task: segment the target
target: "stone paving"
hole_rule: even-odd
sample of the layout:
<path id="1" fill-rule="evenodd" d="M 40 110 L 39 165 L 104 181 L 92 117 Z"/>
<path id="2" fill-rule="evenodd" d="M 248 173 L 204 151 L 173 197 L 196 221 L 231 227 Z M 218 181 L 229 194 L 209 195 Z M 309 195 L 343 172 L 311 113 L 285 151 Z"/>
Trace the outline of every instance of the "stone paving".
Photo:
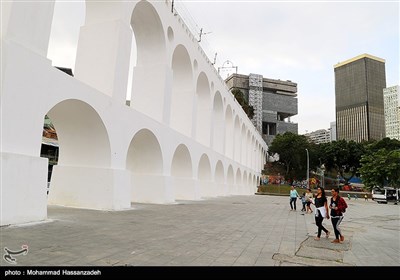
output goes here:
<path id="1" fill-rule="evenodd" d="M 253 195 L 211 198 L 199 201 L 182 201 L 169 205 L 145 204 L 133 204 L 131 209 L 123 211 L 101 211 L 55 206 L 48 206 L 48 220 L 36 223 L 1 227 L 1 247 L 16 251 L 23 245 L 29 245 L 29 254 L 15 256 L 17 262 L 16 266 L 383 266 L 398 266 L 400 262 L 400 206 L 391 204 L 387 205 L 361 199 L 346 201 L 349 206 L 341 226 L 346 240 L 341 244 L 331 244 L 334 236 L 330 220 L 325 220 L 324 224 L 331 232 L 330 239 L 322 238 L 318 242 L 312 238 L 317 234 L 313 215 L 301 213 L 301 202 L 297 200 L 297 211 L 290 211 L 288 196 Z M 2 257 L 1 266 L 9 265 Z"/>

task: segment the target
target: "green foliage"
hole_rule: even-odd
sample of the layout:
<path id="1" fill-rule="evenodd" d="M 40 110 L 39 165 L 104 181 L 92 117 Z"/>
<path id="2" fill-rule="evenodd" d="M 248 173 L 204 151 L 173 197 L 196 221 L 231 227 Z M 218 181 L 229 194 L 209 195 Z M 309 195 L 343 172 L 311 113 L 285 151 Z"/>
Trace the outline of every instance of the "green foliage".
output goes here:
<path id="1" fill-rule="evenodd" d="M 254 110 L 253 106 L 250 106 L 244 97 L 244 95 L 241 90 L 235 88 L 231 91 L 235 98 L 242 107 L 244 111 L 250 119 L 252 119 L 254 115 Z"/>
<path id="2" fill-rule="evenodd" d="M 336 170 L 338 174 L 346 180 L 346 183 L 354 176 L 358 173 L 358 169 L 360 168 L 360 161 L 361 157 L 366 151 L 364 144 L 353 141 L 340 140 L 327 143 L 321 146 L 321 161 L 325 164 L 326 168 Z"/>
<path id="3" fill-rule="evenodd" d="M 275 153 L 279 154 L 279 160 L 276 164 L 280 164 L 284 167 L 285 171 L 285 179 L 293 178 L 296 179 L 304 179 L 307 174 L 307 155 L 305 149 L 310 147 L 309 152 L 311 149 L 311 145 L 307 139 L 304 135 L 298 135 L 290 132 L 286 132 L 281 135 L 279 134 L 275 137 L 269 148 L 269 153 L 272 157 Z"/>
<path id="4" fill-rule="evenodd" d="M 361 163 L 360 173 L 362 177 L 362 180 L 366 187 L 370 189 L 375 186 L 382 186 L 386 185 L 399 188 L 400 186 L 400 149 L 392 150 L 390 151 L 385 148 L 382 148 L 378 150 L 372 149 L 362 157 L 360 161 Z"/>
<path id="5" fill-rule="evenodd" d="M 361 175 L 362 181 L 368 189 L 375 185 L 382 186 L 388 185 L 389 186 L 400 188 L 400 140 L 385 138 L 379 141 L 374 141 L 359 143 L 352 141 L 341 140 L 318 145 L 308 142 L 308 139 L 303 135 L 298 135 L 287 131 L 285 134 L 276 136 L 269 148 L 269 153 L 272 157 L 275 153 L 279 154 L 279 161 L 267 164 L 267 174 L 275 174 L 279 173 L 283 174 L 286 180 L 294 179 L 297 180 L 305 179 L 307 172 L 307 154 L 305 148 L 309 150 L 309 157 L 310 179 L 312 171 L 317 171 L 320 166 L 324 163 L 326 170 L 326 174 L 330 173 L 333 178 L 339 173 L 345 180 L 347 184 L 354 175 Z M 334 178 L 332 184 L 336 183 Z"/>

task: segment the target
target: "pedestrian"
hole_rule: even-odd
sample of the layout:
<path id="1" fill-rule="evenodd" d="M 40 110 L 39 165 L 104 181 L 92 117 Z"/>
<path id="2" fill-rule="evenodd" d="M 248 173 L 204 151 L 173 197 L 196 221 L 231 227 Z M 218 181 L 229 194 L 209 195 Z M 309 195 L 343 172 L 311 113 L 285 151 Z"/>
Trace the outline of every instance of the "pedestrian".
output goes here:
<path id="1" fill-rule="evenodd" d="M 334 230 L 335 238 L 332 242 L 333 243 L 339 243 L 344 241 L 344 237 L 339 227 L 344 217 L 343 214 L 346 211 L 347 205 L 345 201 L 342 197 L 339 196 L 339 188 L 334 188 L 331 190 L 332 194 L 332 199 L 331 197 L 329 208 L 331 209 L 331 213 L 330 213 L 332 225 Z"/>
<path id="2" fill-rule="evenodd" d="M 306 194 L 304 191 L 301 197 L 302 205 L 302 210 L 301 208 L 302 213 L 304 211 L 306 211 Z"/>
<path id="3" fill-rule="evenodd" d="M 313 192 L 312 194 L 311 189 L 308 188 L 306 194 L 306 204 L 307 208 L 306 213 L 312 213 L 313 211 L 311 207 L 311 203 L 313 203 Z"/>
<path id="4" fill-rule="evenodd" d="M 368 195 L 366 194 L 364 195 L 365 201 L 368 201 Z"/>
<path id="5" fill-rule="evenodd" d="M 326 197 L 324 188 L 318 186 L 317 190 L 317 194 L 314 200 L 315 200 L 314 205 L 315 203 L 315 221 L 318 228 L 318 230 L 317 237 L 313 238 L 316 240 L 320 240 L 321 234 L 323 230 L 326 234 L 326 238 L 329 238 L 330 233 L 322 224 L 324 218 L 328 219 L 330 218 L 328 210 L 328 206 L 327 199 Z"/>
<path id="6" fill-rule="evenodd" d="M 295 191 L 294 186 L 291 186 L 290 195 L 290 202 L 291 212 L 292 210 L 296 211 L 296 203 L 297 197 L 300 197 L 296 190 Z"/>
<path id="7" fill-rule="evenodd" d="M 351 200 L 351 196 L 348 192 L 347 196 L 349 200 Z"/>

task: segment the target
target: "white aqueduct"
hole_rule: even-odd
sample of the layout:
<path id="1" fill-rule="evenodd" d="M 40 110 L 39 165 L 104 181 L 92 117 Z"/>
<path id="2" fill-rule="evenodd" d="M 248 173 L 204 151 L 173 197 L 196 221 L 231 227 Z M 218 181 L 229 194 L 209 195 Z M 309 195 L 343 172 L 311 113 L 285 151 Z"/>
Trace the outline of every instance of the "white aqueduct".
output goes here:
<path id="1" fill-rule="evenodd" d="M 55 1 L 2 2 L 1 65 L 1 147 L 1 225 L 22 223 L 47 219 L 47 204 L 107 210 L 118 210 L 130 208 L 132 202 L 173 204 L 176 200 L 197 200 L 208 197 L 254 194 L 267 151 L 267 146 L 225 84 L 179 15 L 171 13 L 171 1 L 140 1 L 134 2 L 112 1 L 102 2 L 86 0 L 85 24 L 80 30 L 74 78 L 53 67 L 47 55 Z M 53 171 L 49 196 L 46 192 L 48 159 L 40 157 L 43 124 L 45 114 L 50 117 L 57 131 L 59 142 L 59 160 Z M 137 63 L 133 70 L 131 104 L 126 106 L 126 100 L 132 39 L 134 35 L 137 48 Z"/>

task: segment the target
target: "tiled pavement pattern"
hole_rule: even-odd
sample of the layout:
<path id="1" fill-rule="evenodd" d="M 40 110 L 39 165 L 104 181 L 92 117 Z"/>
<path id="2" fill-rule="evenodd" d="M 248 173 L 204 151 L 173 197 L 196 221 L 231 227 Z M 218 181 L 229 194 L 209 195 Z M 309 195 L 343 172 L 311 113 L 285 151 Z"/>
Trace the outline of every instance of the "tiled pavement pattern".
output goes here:
<path id="1" fill-rule="evenodd" d="M 387 205 L 361 199 L 346 201 L 349 206 L 341 227 L 344 232 L 345 240 L 343 244 L 331 244 L 334 236 L 330 219 L 323 222 L 332 233 L 329 239 L 322 237 L 320 241 L 315 241 L 316 228 L 313 215 L 301 213 L 301 202 L 297 200 L 297 211 L 290 211 L 288 196 L 253 195 L 212 198 L 199 201 L 182 201 L 169 205 L 143 204 L 132 204 L 132 209 L 112 212 L 52 206 L 48 206 L 48 220 L 43 222 L 14 226 L 1 227 L 1 250 L 4 255 L 4 247 L 17 251 L 25 244 L 29 246 L 29 254 L 16 256 L 17 265 L 24 266 L 382 266 L 398 266 L 400 262 L 400 206 L 391 204 Z M 2 257 L 0 265 L 9 265 Z"/>

